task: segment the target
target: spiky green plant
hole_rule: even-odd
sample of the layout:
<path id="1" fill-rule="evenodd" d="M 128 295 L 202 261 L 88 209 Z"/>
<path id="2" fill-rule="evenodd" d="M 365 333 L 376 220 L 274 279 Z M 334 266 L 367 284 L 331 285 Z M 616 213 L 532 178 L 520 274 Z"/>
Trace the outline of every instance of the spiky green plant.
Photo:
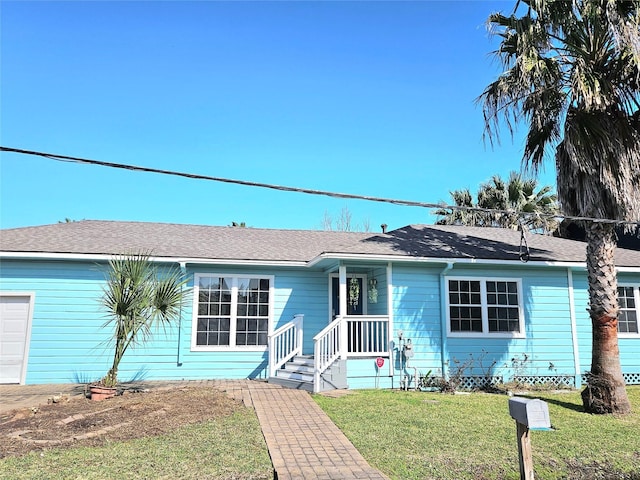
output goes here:
<path id="1" fill-rule="evenodd" d="M 108 313 L 108 319 L 104 326 L 113 328 L 114 353 L 112 366 L 101 381 L 104 386 L 116 386 L 119 365 L 125 353 L 130 346 L 145 343 L 150 337 L 154 327 L 164 328 L 179 317 L 189 291 L 185 286 L 187 281 L 178 269 L 171 268 L 161 272 L 152 263 L 147 254 L 133 254 L 114 258 L 110 262 L 101 303 Z"/>
<path id="2" fill-rule="evenodd" d="M 432 213 L 441 217 L 436 223 L 440 225 L 458 225 L 507 228 L 516 229 L 522 224 L 526 225 L 532 231 L 543 233 L 551 233 L 557 229 L 558 223 L 554 217 L 559 211 L 556 197 L 551 186 L 538 187 L 538 181 L 534 178 L 529 178 L 513 170 L 506 181 L 498 175 L 494 175 L 491 180 L 480 185 L 475 203 L 469 189 L 456 190 L 449 192 L 456 206 L 471 207 L 467 210 L 439 208 Z M 472 210 L 475 208 L 499 210 L 501 213 L 488 211 Z"/>

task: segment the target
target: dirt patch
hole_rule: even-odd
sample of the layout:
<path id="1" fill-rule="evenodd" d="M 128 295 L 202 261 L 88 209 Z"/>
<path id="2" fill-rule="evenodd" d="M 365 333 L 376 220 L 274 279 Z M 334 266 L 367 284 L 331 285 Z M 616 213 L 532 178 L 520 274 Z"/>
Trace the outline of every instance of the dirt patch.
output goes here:
<path id="1" fill-rule="evenodd" d="M 58 398 L 57 402 L 35 408 L 15 410 L 0 414 L 0 458 L 23 455 L 29 452 L 53 448 L 69 448 L 79 446 L 96 446 L 111 442 L 159 435 L 172 431 L 181 426 L 202 422 L 215 418 L 228 415 L 243 407 L 241 403 L 228 396 L 224 392 L 209 387 L 193 386 L 124 394 L 101 402 L 96 402 L 80 397 Z"/>

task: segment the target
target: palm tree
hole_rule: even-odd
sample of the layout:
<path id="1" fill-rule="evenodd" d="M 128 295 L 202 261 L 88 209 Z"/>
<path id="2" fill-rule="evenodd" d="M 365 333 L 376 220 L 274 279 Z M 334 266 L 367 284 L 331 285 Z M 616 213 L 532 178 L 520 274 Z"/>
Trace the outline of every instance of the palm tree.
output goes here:
<path id="1" fill-rule="evenodd" d="M 443 208 L 435 210 L 434 214 L 442 216 L 436 223 L 442 225 L 453 224 L 473 226 L 498 227 L 516 229 L 522 224 L 526 225 L 530 230 L 546 233 L 551 233 L 557 228 L 558 224 L 554 217 L 558 212 L 557 200 L 551 186 L 545 186 L 538 189 L 537 179 L 527 178 L 516 172 L 511 172 L 508 181 L 504 181 L 499 175 L 494 175 L 489 182 L 481 184 L 477 194 L 477 202 L 474 201 L 469 189 L 457 190 L 450 192 L 452 198 L 456 206 L 472 207 L 468 210 L 462 209 L 449 209 Z M 472 208 L 498 210 L 506 213 L 488 212 Z"/>
<path id="2" fill-rule="evenodd" d="M 112 366 L 100 382 L 105 386 L 112 387 L 116 385 L 119 365 L 128 347 L 145 342 L 151 335 L 153 326 L 165 326 L 180 317 L 181 309 L 185 302 L 188 291 L 184 288 L 186 281 L 179 270 L 173 269 L 163 272 L 157 271 L 146 254 L 136 254 L 117 258 L 110 260 L 107 281 L 101 301 L 110 317 L 104 326 L 113 326 L 114 356 Z"/>
<path id="3" fill-rule="evenodd" d="M 557 198 L 551 186 L 544 186 L 537 190 L 538 184 L 536 178 L 526 178 L 522 175 L 512 171 L 507 182 L 497 175 L 493 176 L 490 182 L 481 185 L 478 195 L 478 205 L 484 208 L 506 211 L 505 214 L 492 214 L 492 224 L 505 228 L 517 229 L 521 222 L 531 230 L 546 233 L 551 233 L 556 230 L 558 223 L 554 216 L 559 213 Z"/>
<path id="4" fill-rule="evenodd" d="M 468 188 L 458 190 L 454 190 L 449 192 L 455 206 L 466 208 L 452 209 L 444 207 L 435 210 L 432 214 L 442 217 L 436 221 L 436 225 L 455 225 L 478 226 L 484 226 L 485 215 L 478 210 L 475 210 L 478 206 Z"/>
<path id="5" fill-rule="evenodd" d="M 486 88 L 479 98 L 483 105 L 487 134 L 490 141 L 496 140 L 501 122 L 512 132 L 520 121 L 526 122 L 528 129 L 522 162 L 535 172 L 542 164 L 547 153 L 555 153 L 558 193 L 562 211 L 567 215 L 636 222 L 640 213 L 640 135 L 638 130 L 640 73 L 640 28 L 639 1 L 587 0 L 558 1 L 538 0 L 518 0 L 510 17 L 496 12 L 487 19 L 494 35 L 500 36 L 501 42 L 495 54 L 504 67 L 504 72 Z M 582 397 L 585 410 L 595 413 L 628 413 L 630 409 L 620 365 L 617 335 L 618 302 L 614 258 L 616 244 L 613 224 L 604 222 L 586 222 L 587 266 L 589 289 L 589 309 L 593 331 L 592 365 Z"/>

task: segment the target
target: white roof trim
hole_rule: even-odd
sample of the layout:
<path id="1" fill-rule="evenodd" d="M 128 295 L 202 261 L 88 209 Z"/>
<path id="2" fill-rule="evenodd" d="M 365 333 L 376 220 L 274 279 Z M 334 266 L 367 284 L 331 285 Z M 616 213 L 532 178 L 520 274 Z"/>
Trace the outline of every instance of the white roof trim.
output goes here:
<path id="1" fill-rule="evenodd" d="M 620 266 L 621 267 L 616 267 L 616 272 L 631 273 L 640 273 L 640 267 L 636 267 Z"/>
<path id="2" fill-rule="evenodd" d="M 546 261 L 531 261 L 524 263 L 518 259 L 508 260 L 483 259 L 464 257 L 415 257 L 396 255 L 353 254 L 322 253 L 308 262 L 302 261 L 271 261 L 265 260 L 198 258 L 170 257 L 150 257 L 151 261 L 158 263 L 167 263 L 213 265 L 265 266 L 278 267 L 313 267 L 324 260 L 355 260 L 412 263 L 433 263 L 444 264 L 449 263 L 474 265 L 524 265 L 580 269 L 586 269 L 586 262 Z M 0 258 L 14 259 L 90 261 L 108 261 L 121 255 L 103 254 L 83 254 L 61 253 L 27 252 L 0 252 Z M 619 272 L 632 273 L 640 273 L 640 266 L 619 266 L 615 268 Z"/>
<path id="3" fill-rule="evenodd" d="M 194 258 L 172 257 L 160 257 L 150 256 L 150 261 L 158 263 L 210 264 L 221 265 L 239 265 L 262 266 L 306 266 L 308 262 L 296 261 L 271 261 L 257 260 L 235 259 L 208 259 Z M 62 260 L 85 261 L 108 261 L 112 259 L 121 257 L 121 255 L 103 254 L 82 254 L 60 253 L 22 252 L 0 252 L 0 258 L 19 259 Z"/>
<path id="4" fill-rule="evenodd" d="M 586 262 L 548 261 L 533 261 L 523 262 L 518 259 L 513 260 L 482 259 L 467 257 L 418 257 L 387 255 L 355 254 L 338 254 L 324 253 L 319 255 L 308 263 L 308 266 L 313 266 L 321 261 L 325 259 L 338 260 L 366 260 L 384 261 L 432 263 L 477 264 L 502 265 L 520 265 L 549 266 L 566 268 L 570 267 L 575 268 L 586 268 Z M 622 268 L 636 268 L 634 267 L 619 267 Z"/>

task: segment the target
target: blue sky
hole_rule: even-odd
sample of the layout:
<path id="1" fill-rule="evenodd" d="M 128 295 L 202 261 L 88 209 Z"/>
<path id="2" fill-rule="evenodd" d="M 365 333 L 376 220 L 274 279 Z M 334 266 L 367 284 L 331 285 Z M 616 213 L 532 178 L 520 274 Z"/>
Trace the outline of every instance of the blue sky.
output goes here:
<path id="1" fill-rule="evenodd" d="M 497 44 L 489 38 L 484 22 L 492 11 L 511 12 L 514 1 L 328 2 L 166 2 L 5 2 L 0 3 L 1 27 L 0 142 L 3 146 L 243 180 L 423 202 L 449 201 L 449 190 L 477 186 L 495 174 L 505 175 L 520 168 L 522 134 L 512 141 L 505 131 L 500 147 L 484 145 L 482 111 L 473 101 L 500 71 L 488 54 Z M 357 224 L 367 223 L 376 231 L 383 222 L 394 228 L 413 223 L 434 223 L 429 209 L 336 199 L 68 163 L 4 152 L 0 156 L 0 228 L 56 223 L 66 218 L 146 221 L 222 225 L 241 221 L 252 227 L 320 229 L 325 212 L 335 218 L 345 206 Z M 556 182 L 551 164 L 539 178 L 544 185 Z"/>

